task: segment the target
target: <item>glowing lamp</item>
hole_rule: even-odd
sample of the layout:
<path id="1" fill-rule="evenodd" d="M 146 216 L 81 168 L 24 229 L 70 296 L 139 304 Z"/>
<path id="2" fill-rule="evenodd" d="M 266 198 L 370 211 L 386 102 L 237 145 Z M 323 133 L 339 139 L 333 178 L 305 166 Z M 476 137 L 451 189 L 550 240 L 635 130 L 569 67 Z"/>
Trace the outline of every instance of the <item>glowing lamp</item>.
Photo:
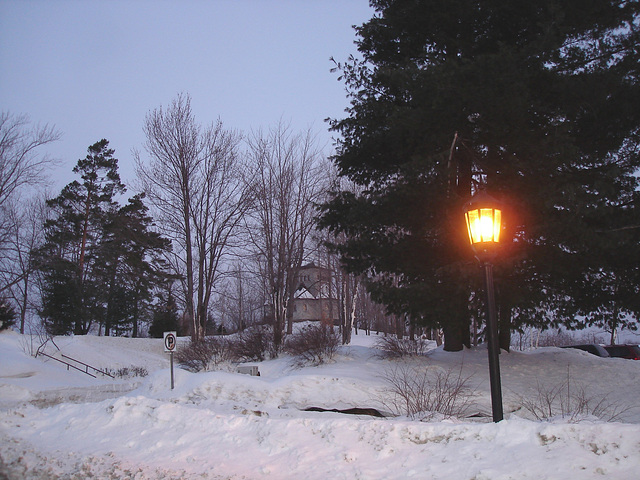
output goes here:
<path id="1" fill-rule="evenodd" d="M 502 208 L 500 203 L 481 189 L 464 206 L 465 217 L 470 243 L 476 257 L 482 266 L 485 274 L 487 326 L 487 336 L 493 421 L 498 422 L 503 419 L 503 411 L 499 359 L 499 347 L 492 261 L 497 253 L 496 248 L 500 240 L 502 225 Z"/>
<path id="2" fill-rule="evenodd" d="M 481 262 L 491 259 L 495 253 L 495 247 L 500 241 L 500 237 L 502 226 L 502 208 L 500 203 L 482 190 L 477 193 L 465 204 L 464 209 L 467 230 L 471 246 L 476 256 Z"/>

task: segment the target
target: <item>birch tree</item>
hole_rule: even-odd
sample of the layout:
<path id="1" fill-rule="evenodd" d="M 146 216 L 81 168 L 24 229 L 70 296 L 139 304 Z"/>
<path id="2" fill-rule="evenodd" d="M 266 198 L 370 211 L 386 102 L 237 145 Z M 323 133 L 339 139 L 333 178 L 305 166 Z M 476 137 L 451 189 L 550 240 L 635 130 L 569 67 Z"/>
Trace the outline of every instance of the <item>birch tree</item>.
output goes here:
<path id="1" fill-rule="evenodd" d="M 224 129 L 220 121 L 205 127 L 197 123 L 191 108 L 191 100 L 188 94 L 179 94 L 165 110 L 161 107 L 150 112 L 145 119 L 144 130 L 146 137 L 145 149 L 148 155 L 146 162 L 136 153 L 136 169 L 140 184 L 155 212 L 158 227 L 173 243 L 173 251 L 169 260 L 174 270 L 182 278 L 182 300 L 190 323 L 193 342 L 204 338 L 208 311 L 216 283 L 221 272 L 221 264 L 228 251 L 241 218 L 247 207 L 247 190 L 243 179 L 239 150 L 240 134 Z"/>

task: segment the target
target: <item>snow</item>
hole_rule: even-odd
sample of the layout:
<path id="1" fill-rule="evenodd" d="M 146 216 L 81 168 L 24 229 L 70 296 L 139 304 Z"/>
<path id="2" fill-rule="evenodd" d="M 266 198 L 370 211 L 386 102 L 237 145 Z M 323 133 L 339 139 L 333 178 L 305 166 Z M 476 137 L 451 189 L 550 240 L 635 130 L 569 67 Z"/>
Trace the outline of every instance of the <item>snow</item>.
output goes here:
<path id="1" fill-rule="evenodd" d="M 169 356 L 163 352 L 162 340 L 86 336 L 56 337 L 59 352 L 50 344 L 46 353 L 58 356 L 62 353 L 102 369 L 144 367 L 150 375 L 125 378 L 90 377 L 45 357 L 28 356 L 31 339 L 13 332 L 0 333 L 0 479 L 70 479 L 99 478 L 163 479 L 449 479 L 625 479 L 637 476 L 640 465 L 640 361 L 599 358 L 577 350 L 543 348 L 529 352 L 503 352 L 500 357 L 505 420 L 495 425 L 487 416 L 490 406 L 487 353 L 481 348 L 455 353 L 434 349 L 428 356 L 409 360 L 381 359 L 374 345 L 376 336 L 354 335 L 352 345 L 341 347 L 333 363 L 296 369 L 287 357 L 259 363 L 260 378 L 225 371 L 193 373 L 175 367 L 175 389 L 170 389 Z M 422 421 L 404 416 L 376 417 L 304 410 L 312 406 L 325 409 L 372 408 L 388 412 L 381 400 L 387 387 L 383 373 L 403 364 L 459 373 L 476 393 L 470 412 L 480 416 Z M 612 423 L 592 417 L 536 419 L 522 406 L 524 397 L 531 399 L 569 379 L 592 397 L 604 399 L 623 413 Z"/>

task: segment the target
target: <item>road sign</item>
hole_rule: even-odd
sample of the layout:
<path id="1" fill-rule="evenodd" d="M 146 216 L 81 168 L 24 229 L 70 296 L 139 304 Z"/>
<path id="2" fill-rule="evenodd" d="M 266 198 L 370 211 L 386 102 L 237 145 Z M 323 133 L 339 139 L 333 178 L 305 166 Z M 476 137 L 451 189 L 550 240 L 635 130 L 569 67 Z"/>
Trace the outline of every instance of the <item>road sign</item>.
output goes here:
<path id="1" fill-rule="evenodd" d="M 164 335 L 164 351 L 167 352 L 174 352 L 176 348 L 176 332 L 174 331 L 172 332 L 164 332 L 163 337 Z"/>
<path id="2" fill-rule="evenodd" d="M 169 332 L 163 332 L 164 344 L 164 351 L 170 353 L 170 358 L 171 380 L 171 390 L 175 389 L 174 388 L 174 375 L 173 358 L 173 354 L 176 348 L 176 337 L 177 332 L 173 331 Z"/>

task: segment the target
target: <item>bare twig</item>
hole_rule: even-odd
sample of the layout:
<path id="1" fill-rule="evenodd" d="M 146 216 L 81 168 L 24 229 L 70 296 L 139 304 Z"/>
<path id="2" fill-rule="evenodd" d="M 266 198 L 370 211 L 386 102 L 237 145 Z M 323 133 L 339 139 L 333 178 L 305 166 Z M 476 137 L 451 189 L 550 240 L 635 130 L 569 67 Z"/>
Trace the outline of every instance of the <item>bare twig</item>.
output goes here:
<path id="1" fill-rule="evenodd" d="M 448 418 L 466 416 L 476 391 L 468 386 L 470 376 L 464 377 L 462 373 L 462 365 L 458 371 L 452 369 L 444 370 L 433 367 L 415 367 L 404 364 L 400 364 L 384 372 L 382 376 L 388 387 L 383 393 L 380 400 L 385 407 L 397 415 L 405 415 L 411 418 L 432 418 L 438 414 Z"/>

